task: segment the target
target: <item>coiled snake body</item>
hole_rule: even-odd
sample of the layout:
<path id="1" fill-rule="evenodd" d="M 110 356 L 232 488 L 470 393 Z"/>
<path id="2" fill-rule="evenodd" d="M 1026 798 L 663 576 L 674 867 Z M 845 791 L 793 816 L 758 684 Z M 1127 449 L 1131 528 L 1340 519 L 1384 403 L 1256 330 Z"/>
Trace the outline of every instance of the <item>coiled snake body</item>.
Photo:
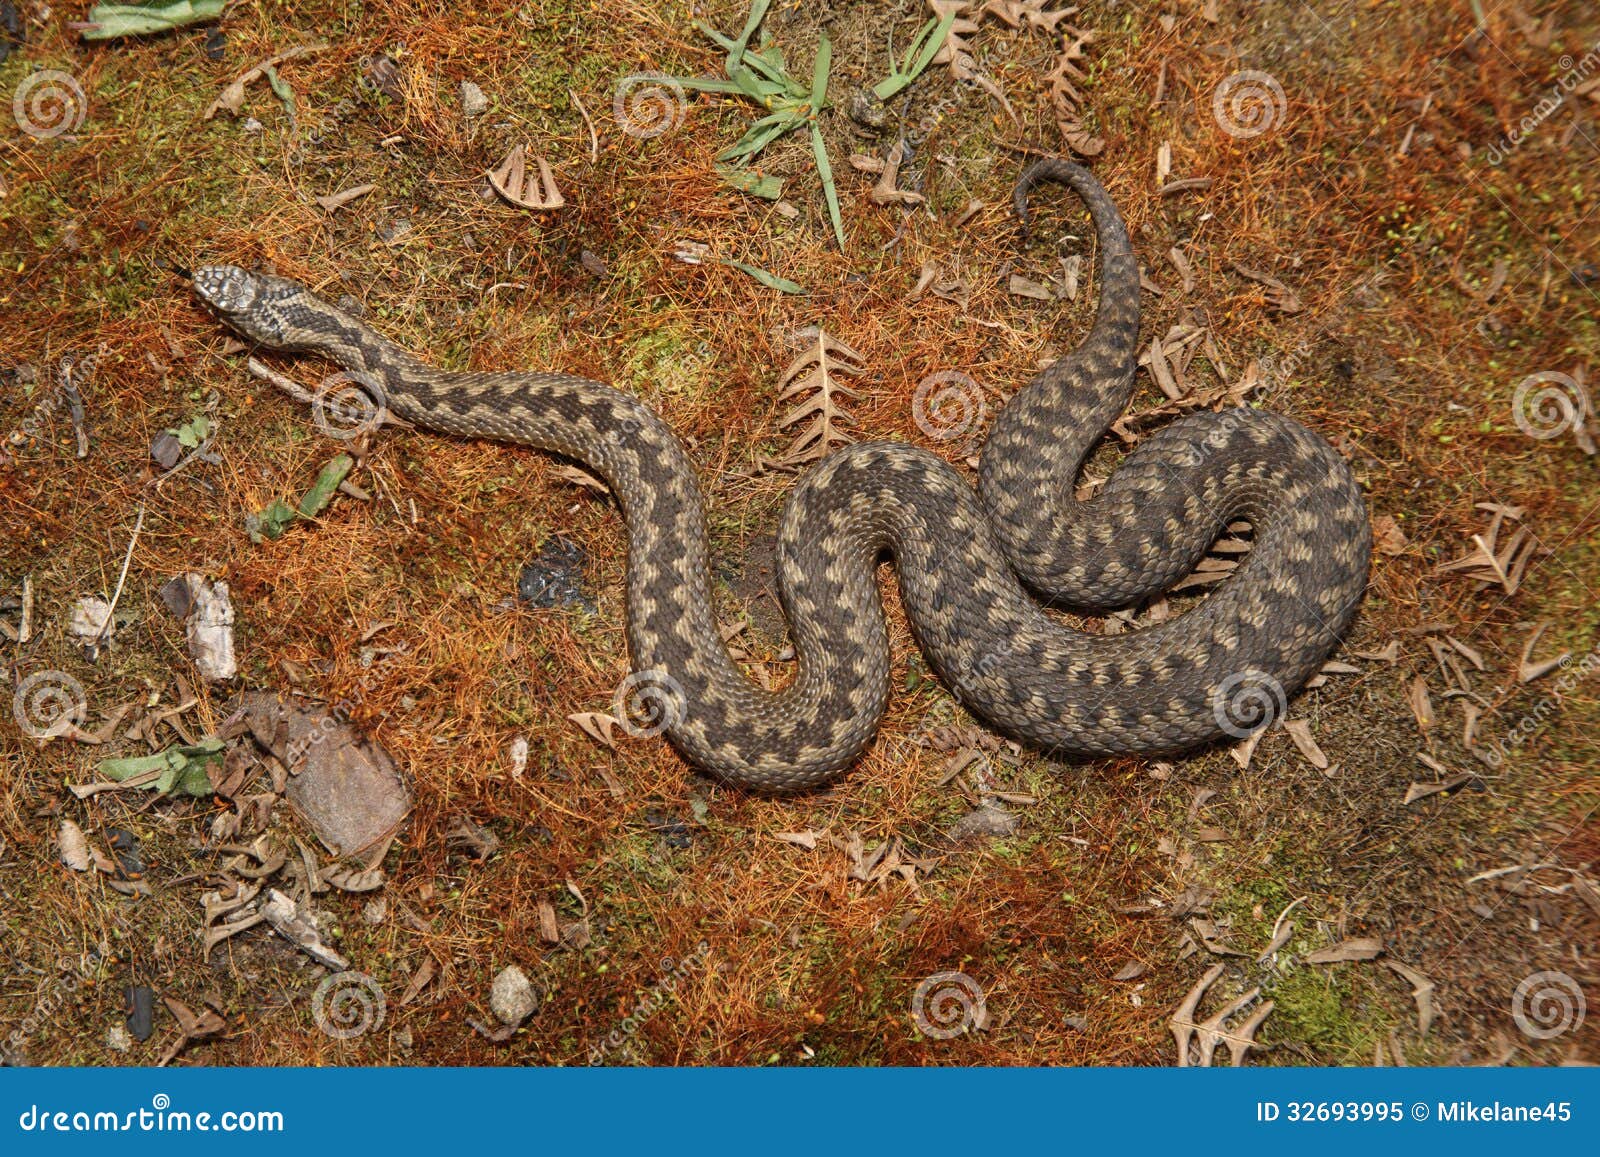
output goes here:
<path id="1" fill-rule="evenodd" d="M 1323 661 L 1354 614 L 1368 573 L 1370 534 L 1364 502 L 1346 463 L 1318 436 L 1290 419 L 1249 409 L 1191 414 L 1141 442 L 1089 501 L 1075 500 L 1074 485 L 1084 460 L 1133 393 L 1140 276 L 1128 235 L 1114 204 L 1089 172 L 1062 160 L 1034 164 L 1018 181 L 1015 206 L 1025 220 L 1027 191 L 1042 180 L 1068 183 L 1088 204 L 1098 235 L 1103 283 L 1096 322 L 1083 345 L 1040 373 L 1003 408 L 983 446 L 978 493 L 941 457 L 905 443 L 867 441 L 837 450 L 800 479 L 785 505 L 778 534 L 778 575 L 799 665 L 792 683 L 773 693 L 751 682 L 730 658 L 714 617 L 702 496 L 691 461 L 671 429 L 643 403 L 609 386 L 563 374 L 437 371 L 294 282 L 215 265 L 193 275 L 197 294 L 238 332 L 270 349 L 316 351 L 378 388 L 387 407 L 413 423 L 447 434 L 522 443 L 576 459 L 605 478 L 620 503 L 628 530 L 628 633 L 636 690 L 658 710 L 670 738 L 690 762 L 739 785 L 766 791 L 794 791 L 820 783 L 854 761 L 876 732 L 889 695 L 889 642 L 874 573 L 883 550 L 895 556 L 905 611 L 930 665 L 964 705 L 999 731 L 1058 756 L 1173 753 L 1262 725 Z M 1050 601 L 1090 610 L 1128 606 L 1166 589 L 1190 571 L 1233 519 L 1248 519 L 1255 537 L 1242 565 L 1187 614 L 1114 636 L 1077 632 L 1049 617 L 1023 585 Z"/>

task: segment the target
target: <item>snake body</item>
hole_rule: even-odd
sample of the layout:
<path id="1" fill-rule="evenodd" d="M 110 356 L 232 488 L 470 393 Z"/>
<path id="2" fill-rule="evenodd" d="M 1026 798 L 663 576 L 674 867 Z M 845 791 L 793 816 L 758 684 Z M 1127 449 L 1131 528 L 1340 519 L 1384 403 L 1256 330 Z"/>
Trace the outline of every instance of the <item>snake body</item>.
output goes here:
<path id="1" fill-rule="evenodd" d="M 743 787 L 780 793 L 818 785 L 852 763 L 873 739 L 890 695 L 889 640 L 875 575 L 882 552 L 894 555 L 905 610 L 928 663 L 965 706 L 999 731 L 1058 757 L 1175 753 L 1263 725 L 1325 659 L 1354 614 L 1365 586 L 1371 538 L 1364 501 L 1346 463 L 1322 438 L 1290 419 L 1246 408 L 1188 415 L 1144 440 L 1088 501 L 1073 497 L 1082 463 L 1133 393 L 1141 285 L 1135 255 L 1116 206 L 1086 169 L 1051 159 L 1031 166 L 1019 180 L 1014 202 L 1025 223 L 1027 191 L 1043 180 L 1070 185 L 1086 203 L 1096 227 L 1102 273 L 1097 319 L 1084 344 L 1037 375 L 1001 411 L 983 445 L 978 492 L 938 455 L 902 442 L 861 442 L 835 451 L 798 480 L 780 517 L 777 570 L 799 667 L 789 686 L 769 692 L 745 677 L 724 645 L 714 613 L 702 495 L 689 454 L 664 421 L 642 402 L 610 386 L 560 373 L 438 371 L 294 282 L 218 265 L 194 273 L 196 293 L 236 331 L 271 350 L 320 352 L 380 392 L 383 403 L 407 421 L 448 435 L 518 442 L 575 459 L 607 480 L 627 522 L 630 685 L 688 761 Z M 1236 518 L 1249 521 L 1254 541 L 1241 566 L 1185 615 L 1120 634 L 1091 634 L 1063 626 L 1034 599 L 1096 611 L 1133 605 L 1180 580 Z"/>

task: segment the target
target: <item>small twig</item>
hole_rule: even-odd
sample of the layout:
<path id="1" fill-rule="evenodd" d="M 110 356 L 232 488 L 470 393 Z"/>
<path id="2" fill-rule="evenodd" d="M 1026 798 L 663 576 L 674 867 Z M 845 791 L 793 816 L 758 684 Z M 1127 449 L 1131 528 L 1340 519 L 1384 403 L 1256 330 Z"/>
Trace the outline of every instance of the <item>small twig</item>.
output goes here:
<path id="1" fill-rule="evenodd" d="M 31 623 L 33 604 L 33 592 L 31 575 L 24 575 L 21 586 L 21 598 L 20 619 L 18 633 L 18 644 L 25 644 L 29 642 L 32 634 Z"/>
<path id="2" fill-rule="evenodd" d="M 215 433 L 178 462 L 170 469 L 150 480 L 147 486 L 159 489 L 162 484 L 185 469 L 193 462 L 206 456 L 214 445 L 216 440 Z"/>
<path id="3" fill-rule="evenodd" d="M 1209 189 L 1214 183 L 1214 179 L 1207 177 L 1198 177 L 1170 181 L 1159 190 L 1159 196 L 1170 196 L 1183 192 L 1193 190 L 1199 191 Z"/>
<path id="4" fill-rule="evenodd" d="M 97 648 L 109 638 L 113 628 L 116 608 L 123 590 L 134 550 L 141 532 L 146 511 L 142 502 L 139 507 L 135 525 L 126 551 L 118 581 L 104 622 L 92 645 Z"/>
<path id="5" fill-rule="evenodd" d="M 114 792 L 139 789 L 153 784 L 160 778 L 161 772 L 158 768 L 117 782 L 99 782 L 81 785 L 68 785 L 68 790 L 80 801 L 105 792 Z"/>
<path id="6" fill-rule="evenodd" d="M 568 88 L 568 94 L 570 99 L 579 112 L 589 132 L 591 163 L 597 163 L 599 154 L 598 135 L 590 115 L 572 88 Z"/>
<path id="7" fill-rule="evenodd" d="M 309 405 L 314 405 L 319 401 L 317 396 L 287 377 L 279 373 L 252 357 L 247 360 L 247 369 L 255 376 L 270 383 L 296 400 Z M 380 407 L 379 425 L 393 425 L 403 429 L 415 429 L 412 424 L 390 412 L 387 407 Z"/>
<path id="8" fill-rule="evenodd" d="M 76 441 L 76 457 L 81 460 L 87 457 L 89 450 L 89 443 L 85 427 L 85 408 L 75 378 L 76 364 L 70 359 L 63 359 L 60 367 L 59 378 L 62 396 L 67 403 L 70 418 Z"/>
<path id="9" fill-rule="evenodd" d="M 247 359 L 247 368 L 250 373 L 270 383 L 296 400 L 306 404 L 314 404 L 317 397 L 292 380 L 253 358 Z"/>

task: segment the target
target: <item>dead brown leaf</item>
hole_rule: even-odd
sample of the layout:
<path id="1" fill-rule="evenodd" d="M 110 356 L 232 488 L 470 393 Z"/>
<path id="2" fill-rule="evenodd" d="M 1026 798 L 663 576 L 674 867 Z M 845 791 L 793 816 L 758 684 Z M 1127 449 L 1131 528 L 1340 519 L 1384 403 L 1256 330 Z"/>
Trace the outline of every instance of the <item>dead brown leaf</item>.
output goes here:
<path id="1" fill-rule="evenodd" d="M 837 446 L 855 440 L 840 427 L 852 421 L 842 408 L 842 399 L 861 396 L 841 382 L 839 378 L 858 376 L 866 371 L 862 356 L 818 327 L 808 327 L 803 333 L 809 340 L 809 348 L 792 362 L 779 378 L 779 402 L 802 399 L 777 421 L 780 429 L 798 429 L 789 446 L 771 465 L 793 467 L 820 459 Z"/>
<path id="2" fill-rule="evenodd" d="M 1310 953 L 1304 958 L 1308 964 L 1326 964 L 1372 960 L 1383 952 L 1384 944 L 1381 938 L 1373 937 L 1362 937 L 1345 940 L 1336 945 Z"/>
<path id="3" fill-rule="evenodd" d="M 486 174 L 495 190 L 512 205 L 530 210 L 551 211 L 561 209 L 566 203 L 557 185 L 550 164 L 542 157 L 534 157 L 534 167 L 529 168 L 526 147 L 518 143 L 506 156 L 498 167 Z"/>

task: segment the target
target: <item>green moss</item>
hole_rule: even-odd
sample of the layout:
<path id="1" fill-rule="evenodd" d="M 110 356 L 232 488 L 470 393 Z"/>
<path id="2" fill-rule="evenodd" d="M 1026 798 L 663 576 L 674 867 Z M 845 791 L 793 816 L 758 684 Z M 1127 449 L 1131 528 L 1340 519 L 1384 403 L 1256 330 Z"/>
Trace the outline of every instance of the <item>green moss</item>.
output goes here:
<path id="1" fill-rule="evenodd" d="M 1370 1064 L 1375 1041 L 1381 1039 L 1389 1026 L 1388 1013 L 1380 1013 L 1381 1020 L 1371 1020 L 1373 1013 L 1358 996 L 1350 979 L 1353 966 L 1302 966 L 1281 974 L 1263 985 L 1263 997 L 1275 1001 L 1275 1008 L 1263 1027 L 1259 1038 L 1263 1044 L 1290 1043 L 1311 1051 L 1320 1062 Z M 1294 1054 L 1285 1052 L 1282 1057 L 1287 1062 Z"/>

